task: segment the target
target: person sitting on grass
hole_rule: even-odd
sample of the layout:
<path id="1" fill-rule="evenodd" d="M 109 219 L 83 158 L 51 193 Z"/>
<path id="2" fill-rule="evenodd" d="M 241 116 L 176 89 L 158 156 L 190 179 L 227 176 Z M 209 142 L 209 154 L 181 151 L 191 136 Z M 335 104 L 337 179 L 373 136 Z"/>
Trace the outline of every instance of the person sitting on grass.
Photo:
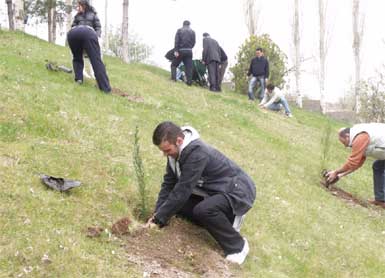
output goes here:
<path id="1" fill-rule="evenodd" d="M 167 157 L 167 166 L 153 216 L 147 222 L 147 227 L 157 225 L 161 228 L 166 225 L 172 216 L 177 215 L 184 217 L 205 228 L 221 246 L 225 253 L 227 260 L 234 263 L 242 264 L 249 251 L 248 241 L 239 232 L 243 217 L 252 206 L 256 196 L 256 190 L 254 182 L 239 166 L 220 152 L 202 141 L 197 131 L 191 127 L 180 127 L 171 122 L 163 122 L 156 127 L 153 134 L 153 142 Z"/>
<path id="2" fill-rule="evenodd" d="M 272 84 L 268 84 L 266 88 L 266 93 L 265 91 L 264 97 L 259 105 L 262 109 L 263 108 L 275 111 L 280 111 L 282 107 L 282 105 L 285 110 L 285 114 L 289 117 L 292 117 L 292 115 L 287 101 L 284 96 L 282 92 Z"/>

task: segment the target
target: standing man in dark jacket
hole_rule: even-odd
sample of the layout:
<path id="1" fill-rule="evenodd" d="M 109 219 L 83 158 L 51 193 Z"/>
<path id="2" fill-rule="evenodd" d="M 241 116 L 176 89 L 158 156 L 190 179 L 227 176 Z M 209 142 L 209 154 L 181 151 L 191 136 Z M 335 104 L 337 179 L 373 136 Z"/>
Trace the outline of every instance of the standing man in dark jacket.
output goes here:
<path id="1" fill-rule="evenodd" d="M 210 86 L 210 91 L 216 92 L 220 91 L 219 86 L 219 65 L 221 61 L 221 56 L 220 47 L 217 41 L 211 38 L 208 33 L 203 33 L 203 48 L 202 59 L 203 63 L 207 65 L 208 69 L 208 78 Z"/>
<path id="2" fill-rule="evenodd" d="M 156 205 L 155 212 L 148 222 L 148 226 L 156 224 L 160 227 L 166 225 L 170 218 L 177 214 L 181 215 L 206 228 L 224 250 L 227 260 L 235 263 L 242 264 L 248 254 L 249 248 L 247 240 L 239 234 L 241 220 L 246 212 L 252 207 L 256 194 L 255 185 L 249 176 L 237 165 L 217 150 L 202 141 L 197 131 L 191 127 L 180 127 L 171 122 L 163 122 L 156 127 L 153 134 L 153 142 L 167 157 L 167 168 Z"/>
<path id="3" fill-rule="evenodd" d="M 252 77 L 249 82 L 248 90 L 248 94 L 249 100 L 255 101 L 255 97 L 253 92 L 255 87 L 258 82 L 260 87 L 260 92 L 258 98 L 260 101 L 263 99 L 265 91 L 265 86 L 267 79 L 269 76 L 269 64 L 268 60 L 264 57 L 262 48 L 257 48 L 256 51 L 256 57 L 252 59 L 248 72 L 248 76 L 252 75 Z"/>
<path id="4" fill-rule="evenodd" d="M 221 86 L 227 66 L 228 66 L 228 58 L 225 52 L 221 46 L 220 49 L 220 59 L 221 61 L 219 67 L 219 82 L 218 80 L 219 87 L 220 92 L 221 90 Z"/>
<path id="5" fill-rule="evenodd" d="M 75 81 L 79 83 L 83 83 L 83 71 L 84 67 L 83 52 L 86 51 L 91 63 L 99 89 L 108 94 L 111 90 L 109 79 L 106 70 L 101 58 L 101 53 L 98 38 L 101 34 L 101 27 L 99 19 L 94 8 L 90 5 L 88 0 L 78 0 L 78 12 L 75 17 L 72 25 L 72 29 L 67 33 L 67 38 L 73 57 L 73 65 L 75 76 Z"/>
<path id="6" fill-rule="evenodd" d="M 179 64 L 183 61 L 185 67 L 186 75 L 187 81 L 186 79 L 186 84 L 190 86 L 192 83 L 192 49 L 195 45 L 196 40 L 195 33 L 190 27 L 190 23 L 187 19 L 183 23 L 183 27 L 177 30 L 175 37 L 174 55 L 177 58 L 173 60 L 171 64 L 171 79 L 176 81 L 176 71 Z"/>

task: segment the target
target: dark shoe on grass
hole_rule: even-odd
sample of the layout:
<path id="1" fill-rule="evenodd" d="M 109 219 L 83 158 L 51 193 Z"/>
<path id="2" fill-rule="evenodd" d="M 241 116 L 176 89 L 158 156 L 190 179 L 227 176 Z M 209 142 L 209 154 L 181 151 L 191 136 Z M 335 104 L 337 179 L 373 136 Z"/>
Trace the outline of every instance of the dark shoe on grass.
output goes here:
<path id="1" fill-rule="evenodd" d="M 51 188 L 52 189 L 57 190 L 61 192 L 67 191 L 75 187 L 77 187 L 81 185 L 81 183 L 80 181 L 70 180 L 65 179 L 51 176 L 45 175 L 41 175 L 40 177 L 42 182 L 47 186 Z"/>

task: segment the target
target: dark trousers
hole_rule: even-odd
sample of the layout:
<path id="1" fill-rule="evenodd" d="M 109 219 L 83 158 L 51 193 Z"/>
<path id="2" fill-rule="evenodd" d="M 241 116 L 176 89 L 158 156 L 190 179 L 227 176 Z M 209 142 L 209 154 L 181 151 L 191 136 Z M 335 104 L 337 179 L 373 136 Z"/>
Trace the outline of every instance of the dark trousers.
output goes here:
<path id="1" fill-rule="evenodd" d="M 101 59 L 101 55 L 100 48 L 97 36 L 95 31 L 85 26 L 79 26 L 70 30 L 67 35 L 67 39 L 73 56 L 73 67 L 75 75 L 75 80 L 79 80 L 83 81 L 83 71 L 84 67 L 83 52 L 86 52 L 90 60 L 95 76 L 99 89 L 105 92 L 110 92 L 111 90 L 109 79 L 107 75 L 105 67 Z"/>
<path id="2" fill-rule="evenodd" d="M 218 194 L 203 199 L 202 197 L 195 195 L 191 195 L 190 199 L 186 203 L 182 209 L 178 213 L 178 214 L 204 227 L 209 232 L 222 248 L 226 255 L 241 252 L 244 245 L 244 241 L 240 234 L 233 228 L 234 215 L 230 204 L 224 195 Z"/>
<path id="3" fill-rule="evenodd" d="M 219 66 L 219 79 L 218 83 L 219 89 L 220 91 L 221 89 L 222 82 L 226 71 L 226 69 L 228 65 L 228 61 L 227 60 L 222 62 L 221 62 Z"/>
<path id="4" fill-rule="evenodd" d="M 208 78 L 210 86 L 210 90 L 213 91 L 219 91 L 219 62 L 215 61 L 210 61 L 207 66 L 208 66 Z"/>
<path id="5" fill-rule="evenodd" d="M 373 164 L 372 168 L 373 168 L 374 191 L 375 199 L 377 201 L 381 201 L 385 202 L 385 160 L 376 160 Z"/>
<path id="6" fill-rule="evenodd" d="M 183 61 L 185 69 L 186 77 L 186 84 L 191 86 L 192 82 L 192 72 L 193 68 L 192 57 L 192 50 L 180 50 L 179 52 L 179 56 L 174 59 L 171 64 L 171 79 L 175 81 L 176 81 L 176 70 L 180 63 Z"/>

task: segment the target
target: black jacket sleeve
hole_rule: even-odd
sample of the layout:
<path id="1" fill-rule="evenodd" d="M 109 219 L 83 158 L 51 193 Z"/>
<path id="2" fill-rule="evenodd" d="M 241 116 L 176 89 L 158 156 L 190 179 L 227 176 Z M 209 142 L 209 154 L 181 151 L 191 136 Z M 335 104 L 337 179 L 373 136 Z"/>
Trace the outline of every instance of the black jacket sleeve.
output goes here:
<path id="1" fill-rule="evenodd" d="M 192 31 L 192 48 L 195 46 L 196 42 L 196 36 L 194 31 Z"/>
<path id="2" fill-rule="evenodd" d="M 189 155 L 181 167 L 181 175 L 178 181 L 173 189 L 169 194 L 165 201 L 156 212 L 155 217 L 163 224 L 167 223 L 170 218 L 178 212 L 189 198 L 193 191 L 193 187 L 197 185 L 207 164 L 209 159 L 207 153 L 196 151 L 192 151 Z"/>
<path id="3" fill-rule="evenodd" d="M 175 51 L 179 51 L 180 39 L 180 32 L 181 32 L 179 28 L 175 36 L 175 40 L 174 47 Z"/>
<path id="4" fill-rule="evenodd" d="M 96 32 L 98 37 L 101 37 L 101 24 L 99 19 L 96 13 L 94 16 L 93 25 L 93 27 L 95 31 Z"/>
<path id="5" fill-rule="evenodd" d="M 203 45 L 202 58 L 202 62 L 203 60 L 206 64 L 210 61 L 206 61 L 208 60 L 208 44 L 207 39 L 203 39 Z"/>
<path id="6" fill-rule="evenodd" d="M 252 73 L 252 67 L 253 59 L 250 63 L 249 69 L 247 75 L 248 76 L 250 76 Z"/>
<path id="7" fill-rule="evenodd" d="M 162 205 L 165 201 L 177 182 L 177 178 L 175 174 L 168 163 L 167 162 L 166 171 L 166 172 L 163 178 L 163 182 L 161 186 L 161 189 L 158 195 L 158 199 L 156 203 L 155 210 L 156 213 L 158 210 Z"/>
<path id="8" fill-rule="evenodd" d="M 265 72 L 265 78 L 269 78 L 269 63 L 267 59 L 266 58 Z"/>
<path id="9" fill-rule="evenodd" d="M 78 15 L 75 15 L 74 19 L 72 23 L 71 27 L 74 27 L 78 25 L 79 23 Z"/>

